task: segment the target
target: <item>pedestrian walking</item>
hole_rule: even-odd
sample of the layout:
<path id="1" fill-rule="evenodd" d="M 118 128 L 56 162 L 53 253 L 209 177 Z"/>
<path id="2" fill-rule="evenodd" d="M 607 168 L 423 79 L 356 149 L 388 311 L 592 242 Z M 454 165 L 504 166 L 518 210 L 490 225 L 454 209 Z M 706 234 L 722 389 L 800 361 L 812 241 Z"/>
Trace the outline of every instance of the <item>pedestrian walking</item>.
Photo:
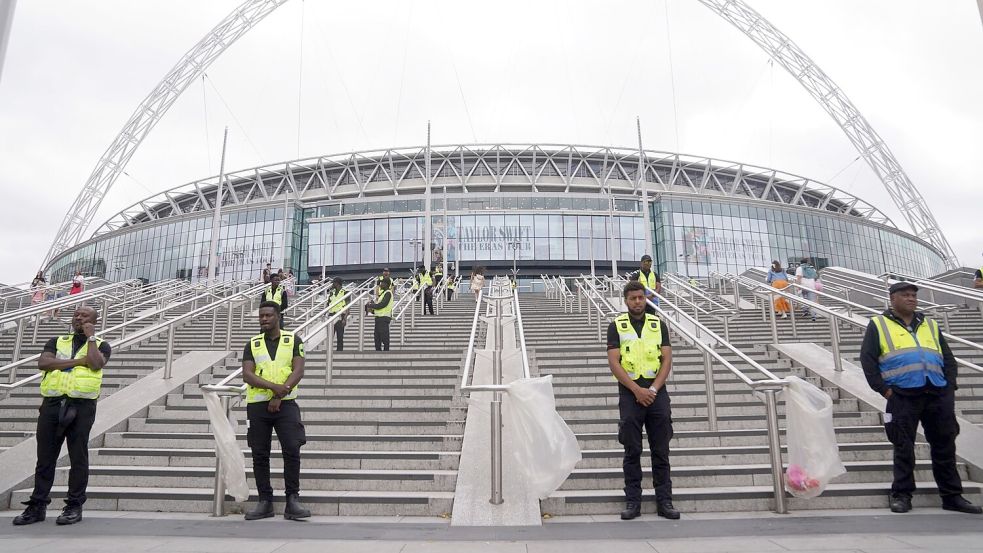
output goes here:
<path id="1" fill-rule="evenodd" d="M 772 265 L 766 278 L 766 283 L 771 284 L 775 289 L 782 290 L 789 286 L 787 273 L 778 260 L 773 260 Z M 787 318 L 791 310 L 791 306 L 788 300 L 780 295 L 776 295 L 774 302 L 774 308 L 776 313 L 782 318 Z"/>
<path id="2" fill-rule="evenodd" d="M 807 300 L 818 303 L 818 296 L 816 292 L 816 282 L 819 277 L 817 269 L 812 264 L 809 258 L 805 257 L 800 260 L 800 264 L 795 273 L 796 282 L 800 287 L 802 297 Z M 810 315 L 813 321 L 816 321 L 816 314 L 812 308 L 806 307 L 803 312 L 803 316 Z"/>
<path id="3" fill-rule="evenodd" d="M 482 266 L 477 266 L 473 268 L 470 278 L 470 289 L 477 300 L 479 292 L 483 289 L 485 282 L 485 278 L 484 273 L 486 269 Z"/>
<path id="4" fill-rule="evenodd" d="M 78 270 L 73 278 L 69 294 L 73 295 L 81 293 L 84 289 L 84 277 L 81 270 Z"/>
<path id="5" fill-rule="evenodd" d="M 267 263 L 265 267 L 262 272 L 262 279 L 264 284 L 270 284 L 270 277 L 272 276 L 272 272 L 271 263 Z"/>
<path id="6" fill-rule="evenodd" d="M 44 288 L 47 286 L 47 282 L 42 271 L 38 271 L 31 284 L 32 296 L 31 304 L 34 305 L 43 302 L 45 298 Z"/>
<path id="7" fill-rule="evenodd" d="M 446 297 L 447 301 L 451 301 L 453 295 L 456 288 L 456 277 L 452 270 L 451 272 L 448 273 L 448 280 L 446 290 Z"/>

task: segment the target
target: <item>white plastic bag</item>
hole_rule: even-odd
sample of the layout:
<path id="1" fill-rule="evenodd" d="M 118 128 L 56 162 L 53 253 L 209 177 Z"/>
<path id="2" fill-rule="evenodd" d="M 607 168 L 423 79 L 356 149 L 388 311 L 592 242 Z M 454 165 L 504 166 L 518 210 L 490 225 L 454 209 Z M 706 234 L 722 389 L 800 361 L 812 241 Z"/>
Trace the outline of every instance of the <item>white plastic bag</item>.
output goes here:
<path id="1" fill-rule="evenodd" d="M 847 472 L 839 456 L 832 418 L 832 401 L 829 395 L 810 383 L 795 376 L 790 376 L 788 386 L 785 392 L 786 414 L 786 432 L 788 452 L 788 465 L 785 475 L 786 489 L 795 497 L 812 498 L 821 494 L 832 479 Z"/>
<path id="2" fill-rule="evenodd" d="M 564 482 L 582 457 L 576 436 L 556 411 L 551 376 L 518 380 L 512 383 L 504 406 L 505 432 L 511 434 L 513 455 L 524 476 L 529 490 L 541 499 L 545 499 Z"/>
<path id="3" fill-rule="evenodd" d="M 234 497 L 237 502 L 247 501 L 250 492 L 246 481 L 245 460 L 242 451 L 236 442 L 236 424 L 234 420 L 227 419 L 218 394 L 213 392 L 207 392 L 203 394 L 216 442 L 216 455 L 220 458 L 223 471 L 220 477 L 224 480 L 227 492 Z"/>

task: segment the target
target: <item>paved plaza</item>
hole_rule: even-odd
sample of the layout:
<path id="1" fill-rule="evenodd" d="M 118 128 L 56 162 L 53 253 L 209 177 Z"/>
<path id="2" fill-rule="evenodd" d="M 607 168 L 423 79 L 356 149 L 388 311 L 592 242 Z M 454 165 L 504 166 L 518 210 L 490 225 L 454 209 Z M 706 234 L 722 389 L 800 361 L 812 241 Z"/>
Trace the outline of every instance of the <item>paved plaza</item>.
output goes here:
<path id="1" fill-rule="evenodd" d="M 983 521 L 978 517 L 944 512 L 939 509 L 920 509 L 918 513 L 898 515 L 878 511 L 802 512 L 782 516 L 769 513 L 685 515 L 673 523 L 648 514 L 633 522 L 622 522 L 614 516 L 567 517 L 547 521 L 542 527 L 451 527 L 445 519 L 410 517 L 314 517 L 306 523 L 287 522 L 279 518 L 246 523 L 239 515 L 217 519 L 204 515 L 87 511 L 83 523 L 70 527 L 57 527 L 51 515 L 46 522 L 27 527 L 14 527 L 8 522 L 17 512 L 0 512 L 0 552 L 84 553 L 88 551 L 242 553 L 370 552 L 377 553 L 444 552 L 482 552 L 533 553 L 606 551 L 621 553 L 731 552 L 742 553 L 781 551 L 836 553 L 855 552 L 957 552 L 983 551 Z"/>

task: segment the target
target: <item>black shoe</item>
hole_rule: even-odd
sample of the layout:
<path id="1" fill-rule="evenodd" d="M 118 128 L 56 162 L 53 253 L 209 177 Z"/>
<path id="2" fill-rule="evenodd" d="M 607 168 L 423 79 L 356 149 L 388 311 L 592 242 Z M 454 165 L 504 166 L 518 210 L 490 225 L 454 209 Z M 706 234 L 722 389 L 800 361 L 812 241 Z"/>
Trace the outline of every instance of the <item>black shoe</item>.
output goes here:
<path id="1" fill-rule="evenodd" d="M 252 510 L 245 513 L 244 520 L 255 520 L 272 517 L 275 515 L 272 500 L 260 499 Z"/>
<path id="2" fill-rule="evenodd" d="M 640 503 L 628 501 L 625 508 L 621 513 L 620 516 L 622 520 L 630 520 L 639 517 L 641 513 Z"/>
<path id="3" fill-rule="evenodd" d="M 286 496 L 286 506 L 284 512 L 284 518 L 288 520 L 297 520 L 311 517 L 311 511 L 305 508 L 300 502 L 298 494 L 291 494 Z"/>
<path id="4" fill-rule="evenodd" d="M 677 520 L 681 517 L 679 511 L 675 509 L 670 501 L 665 501 L 658 504 L 657 507 L 657 512 L 658 516 L 668 519 L 673 520 Z"/>
<path id="5" fill-rule="evenodd" d="M 890 510 L 894 513 L 904 513 L 908 512 L 912 509 L 911 498 L 907 496 L 891 496 L 890 503 Z"/>
<path id="6" fill-rule="evenodd" d="M 942 507 L 945 510 L 955 511 L 970 514 L 983 514 L 983 508 L 974 505 L 960 495 L 956 495 L 948 498 L 943 498 Z"/>
<path id="7" fill-rule="evenodd" d="M 69 525 L 79 523 L 82 519 L 82 506 L 65 506 L 61 515 L 57 517 L 56 522 L 57 525 Z"/>
<path id="8" fill-rule="evenodd" d="M 28 505 L 24 512 L 13 519 L 13 525 L 27 525 L 37 523 L 45 520 L 46 516 L 46 506 L 40 505 L 28 504 Z"/>

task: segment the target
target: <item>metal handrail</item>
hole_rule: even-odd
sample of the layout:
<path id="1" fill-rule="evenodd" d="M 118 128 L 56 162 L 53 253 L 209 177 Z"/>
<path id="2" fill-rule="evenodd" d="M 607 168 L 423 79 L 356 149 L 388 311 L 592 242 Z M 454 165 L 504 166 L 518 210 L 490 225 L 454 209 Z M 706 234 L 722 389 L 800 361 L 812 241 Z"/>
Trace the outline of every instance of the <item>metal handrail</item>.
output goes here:
<path id="1" fill-rule="evenodd" d="M 174 330 L 177 324 L 194 317 L 216 310 L 229 303 L 229 325 L 227 335 L 227 343 L 231 336 L 231 321 L 232 305 L 236 300 L 248 298 L 259 287 L 247 290 L 180 315 L 172 319 L 147 328 L 142 329 L 122 339 L 115 346 L 121 349 L 153 337 L 165 330 L 168 330 L 168 344 L 164 368 L 164 378 L 170 378 L 170 374 L 172 362 Z M 0 389 L 11 390 L 43 377 L 43 373 L 39 372 L 15 382 L 0 385 Z M 0 367 L 0 372 L 16 368 L 40 357 L 40 353 Z M 157 315 L 156 311 L 143 317 L 152 317 Z M 195 300 L 187 300 L 183 303 L 191 302 Z M 169 306 L 169 309 L 177 306 Z"/>
<path id="2" fill-rule="evenodd" d="M 897 277 L 901 277 L 904 281 L 908 281 L 914 283 L 921 288 L 957 296 L 969 300 L 983 302 L 983 291 L 977 289 L 967 288 L 949 283 L 932 279 L 927 279 L 915 277 L 896 272 L 888 272 L 876 276 L 889 285 L 891 280 L 898 281 Z M 969 273 L 968 276 L 972 277 L 974 273 Z"/>
<path id="3" fill-rule="evenodd" d="M 60 309 L 104 296 L 119 290 L 141 284 L 140 279 L 132 279 L 114 284 L 90 289 L 75 295 L 71 295 L 22 308 L 17 310 L 0 313 L 0 324 L 12 322 L 18 319 L 31 317 L 55 309 Z"/>
<path id="4" fill-rule="evenodd" d="M 737 281 L 747 287 L 761 289 L 763 293 L 777 295 L 806 306 L 814 312 L 824 313 L 829 318 L 830 323 L 834 362 L 834 370 L 842 371 L 842 360 L 840 355 L 839 332 L 838 322 L 846 322 L 851 325 L 866 330 L 868 324 L 854 319 L 835 310 L 793 294 L 764 285 L 751 279 L 730 273 L 712 273 L 726 280 Z M 947 340 L 983 351 L 983 345 L 968 341 L 940 330 L 941 335 Z M 836 298 L 840 302 L 848 304 L 856 310 L 865 311 L 877 315 L 881 314 L 877 310 L 854 302 Z M 983 367 L 960 358 L 955 357 L 958 364 L 979 372 L 983 372 Z M 774 342 L 778 343 L 777 326 L 773 309 L 771 313 L 772 336 Z M 802 287 L 790 282 L 790 286 Z"/>

